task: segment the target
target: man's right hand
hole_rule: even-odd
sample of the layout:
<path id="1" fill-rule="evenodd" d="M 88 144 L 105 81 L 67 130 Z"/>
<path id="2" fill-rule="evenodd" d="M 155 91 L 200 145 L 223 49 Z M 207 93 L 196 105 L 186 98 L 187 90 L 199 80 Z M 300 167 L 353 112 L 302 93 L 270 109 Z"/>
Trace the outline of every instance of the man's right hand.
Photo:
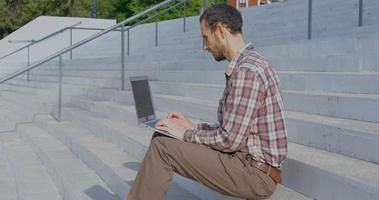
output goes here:
<path id="1" fill-rule="evenodd" d="M 177 120 L 180 124 L 188 129 L 196 129 L 197 127 L 197 125 L 185 117 L 184 116 L 183 114 L 175 112 L 172 112 L 168 114 L 167 118 Z"/>

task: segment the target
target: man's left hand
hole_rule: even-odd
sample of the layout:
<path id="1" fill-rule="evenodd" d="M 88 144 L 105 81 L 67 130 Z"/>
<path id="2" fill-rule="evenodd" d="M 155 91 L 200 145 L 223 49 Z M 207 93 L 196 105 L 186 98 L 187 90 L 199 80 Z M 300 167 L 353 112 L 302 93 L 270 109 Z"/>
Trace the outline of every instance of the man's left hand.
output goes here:
<path id="1" fill-rule="evenodd" d="M 181 139 L 184 139 L 184 134 L 187 128 L 181 125 L 178 121 L 179 120 L 166 118 L 164 119 L 160 119 L 162 120 L 158 121 L 155 128 L 166 131 L 175 136 Z"/>

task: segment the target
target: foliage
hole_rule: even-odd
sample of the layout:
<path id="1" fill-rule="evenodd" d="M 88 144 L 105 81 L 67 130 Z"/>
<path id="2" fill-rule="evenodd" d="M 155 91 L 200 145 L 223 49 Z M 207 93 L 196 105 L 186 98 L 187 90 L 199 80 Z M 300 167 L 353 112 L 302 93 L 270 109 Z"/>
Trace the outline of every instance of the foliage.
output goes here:
<path id="1" fill-rule="evenodd" d="M 0 39 L 4 37 L 37 17 L 42 15 L 59 16 L 86 17 L 90 17 L 94 0 L 0 0 Z M 163 1 L 164 0 L 96 0 L 96 18 L 115 19 L 119 22 L 142 11 L 151 6 Z M 183 6 L 182 6 L 159 16 L 157 20 L 165 20 L 177 18 L 183 16 L 184 12 Z M 190 16 L 198 15 L 200 12 L 202 0 L 189 0 L 188 5 L 187 15 Z M 210 3 L 207 5 L 215 3 L 225 2 L 225 0 L 215 0 Z M 147 15 L 147 17 L 155 14 L 160 11 L 156 11 Z M 162 10 L 175 4 L 171 3 L 164 8 L 159 10 Z M 155 20 L 154 18 L 150 22 Z"/>

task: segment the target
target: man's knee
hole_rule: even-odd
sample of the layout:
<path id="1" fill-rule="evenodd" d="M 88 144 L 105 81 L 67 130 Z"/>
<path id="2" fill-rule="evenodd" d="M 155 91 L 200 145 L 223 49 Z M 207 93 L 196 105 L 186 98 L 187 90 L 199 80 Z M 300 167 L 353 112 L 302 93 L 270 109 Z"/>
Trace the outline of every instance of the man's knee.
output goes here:
<path id="1" fill-rule="evenodd" d="M 150 145 L 150 147 L 161 153 L 169 153 L 169 154 L 176 151 L 180 151 L 179 150 L 183 145 L 179 144 L 182 142 L 178 140 L 167 136 L 156 132 L 153 135 Z"/>
<path id="2" fill-rule="evenodd" d="M 150 145 L 151 146 L 154 148 L 160 149 L 160 150 L 166 147 L 167 145 L 167 141 L 173 138 L 170 138 L 158 132 L 154 132 L 154 133 L 151 140 Z"/>
<path id="3" fill-rule="evenodd" d="M 179 141 L 175 139 L 166 135 L 162 134 L 158 132 L 154 132 L 152 136 L 151 143 L 157 143 L 165 145 L 169 143 L 177 142 Z"/>
<path id="4" fill-rule="evenodd" d="M 162 137 L 166 136 L 156 131 L 152 134 L 152 139 L 150 140 L 152 140 L 158 137 Z"/>

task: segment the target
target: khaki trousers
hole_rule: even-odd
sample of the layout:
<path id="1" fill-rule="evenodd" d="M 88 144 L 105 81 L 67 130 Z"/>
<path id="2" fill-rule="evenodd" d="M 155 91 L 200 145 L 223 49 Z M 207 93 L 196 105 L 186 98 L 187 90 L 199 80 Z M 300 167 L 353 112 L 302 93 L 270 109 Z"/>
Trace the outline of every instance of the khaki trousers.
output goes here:
<path id="1" fill-rule="evenodd" d="M 209 148 L 203 145 L 188 143 L 181 141 L 155 133 L 136 178 L 128 194 L 128 200 L 157 200 L 164 199 L 165 195 L 174 172 L 178 174 L 201 183 L 206 186 L 222 194 L 245 199 L 262 199 L 271 196 L 276 187 L 275 182 L 266 174 L 250 164 L 245 158 L 246 153 L 239 152 L 231 154 L 220 152 Z"/>

